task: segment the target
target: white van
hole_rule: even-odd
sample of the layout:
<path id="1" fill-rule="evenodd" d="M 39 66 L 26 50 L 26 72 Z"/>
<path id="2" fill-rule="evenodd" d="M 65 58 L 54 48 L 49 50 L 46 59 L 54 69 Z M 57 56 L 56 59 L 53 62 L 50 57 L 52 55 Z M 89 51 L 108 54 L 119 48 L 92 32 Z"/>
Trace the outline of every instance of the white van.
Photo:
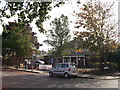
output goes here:
<path id="1" fill-rule="evenodd" d="M 77 76 L 78 71 L 74 63 L 70 63 L 66 62 L 67 63 L 59 63 L 51 69 L 49 71 L 49 76 L 52 77 L 54 75 L 62 75 L 66 78 L 68 78 L 70 76 Z"/>

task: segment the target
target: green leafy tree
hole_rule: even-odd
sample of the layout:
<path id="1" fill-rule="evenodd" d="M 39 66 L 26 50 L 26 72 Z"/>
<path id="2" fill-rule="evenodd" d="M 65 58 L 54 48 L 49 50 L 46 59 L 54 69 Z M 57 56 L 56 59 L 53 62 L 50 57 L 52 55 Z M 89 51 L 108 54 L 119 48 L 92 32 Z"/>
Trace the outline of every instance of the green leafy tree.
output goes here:
<path id="1" fill-rule="evenodd" d="M 48 10 L 49 11 L 53 8 L 49 5 L 53 2 L 46 2 L 42 1 L 44 2 L 40 1 L 42 2 L 36 1 L 36 2 L 33 0 L 25 0 L 22 2 L 23 1 L 18 2 L 14 2 L 10 1 L 10 2 L 6 0 L 6 2 L 5 7 L 4 5 L 1 9 L 0 7 L 0 21 L 2 22 L 0 22 L 4 28 L 6 25 L 6 23 L 5 23 L 3 18 L 10 19 L 10 18 L 15 16 L 15 17 L 17 16 L 16 22 L 20 24 L 20 23 L 25 24 L 30 24 L 34 21 L 40 32 L 44 32 L 43 23 L 46 19 L 50 17 L 48 14 Z M 58 7 L 64 4 L 64 2 L 58 2 L 58 3 L 54 5 L 54 7 Z"/>
<path id="2" fill-rule="evenodd" d="M 72 40 L 68 42 L 63 45 L 64 49 L 62 52 L 62 56 L 64 56 L 72 54 L 74 51 L 75 53 L 75 50 L 79 49 L 75 47 L 77 46 L 76 45 L 75 40 Z"/>
<path id="3" fill-rule="evenodd" d="M 35 22 L 40 32 L 43 32 L 44 31 L 43 26 L 43 24 L 42 24 L 49 16 L 47 15 L 49 10 L 51 10 L 51 7 L 49 6 L 50 2 L 39 2 L 28 1 L 24 2 L 6 2 L 6 4 L 0 11 L 0 15 L 1 13 L 0 17 L 1 23 L 3 26 L 4 28 L 6 25 L 4 22 L 3 17 L 8 19 L 16 15 L 18 16 L 17 20 L 15 21 L 18 22 L 18 24 L 30 24 L 34 19 L 35 21 Z M 9 12 L 9 13 L 7 12 L 8 10 Z"/>
<path id="4" fill-rule="evenodd" d="M 31 1 L 27 0 L 29 1 L 19 2 L 7 2 L 6 0 L 6 5 L 1 8 L 0 11 L 0 22 L 3 27 L 3 36 L 2 34 L 3 42 L 2 40 L 3 45 L 3 57 L 4 61 L 6 58 L 5 56 L 7 55 L 7 59 L 12 57 L 15 56 L 16 56 L 15 60 L 16 59 L 20 58 L 19 59 L 23 57 L 31 57 L 32 54 L 31 53 L 32 51 L 30 50 L 34 47 L 38 49 L 39 47 L 39 43 L 37 41 L 37 37 L 33 36 L 36 34 L 30 31 L 32 30 L 29 25 L 35 20 L 35 23 L 38 28 L 40 32 L 44 32 L 43 26 L 42 24 L 49 16 L 47 15 L 49 10 L 51 10 L 50 3 L 51 2 L 35 2 Z M 15 26 L 14 27 L 15 23 L 13 24 L 12 25 L 11 29 L 6 28 L 6 26 L 5 19 L 2 18 L 4 18 L 8 19 L 8 20 L 13 17 L 18 17 L 15 20 L 15 21 L 17 25 Z M 10 24 L 9 25 L 10 27 Z M 23 32 L 25 33 L 22 33 Z"/>
<path id="5" fill-rule="evenodd" d="M 114 67 L 120 69 L 120 45 L 116 43 L 114 43 L 112 44 L 113 48 L 115 48 L 112 52 L 108 53 L 107 60 L 110 60 L 108 61 L 114 63 Z"/>
<path id="6" fill-rule="evenodd" d="M 16 23 L 17 22 L 9 22 L 9 25 L 6 25 L 6 26 L 2 33 L 2 52 L 3 60 L 7 60 L 12 58 L 13 57 L 18 60 L 19 60 L 26 57 L 31 57 L 32 53 L 32 49 L 35 48 L 37 48 L 41 45 L 37 42 L 37 37 L 36 39 L 35 34 L 36 33 L 32 32 L 32 28 L 29 25 L 25 26 L 27 28 L 18 28 L 22 26 L 22 25 L 18 27 L 18 25 L 21 25 Z"/>
<path id="7" fill-rule="evenodd" d="M 51 5 L 50 7 L 51 2 L 35 2 L 31 0 L 27 0 L 23 2 L 11 2 L 13 1 L 8 2 L 7 0 L 5 1 L 6 3 L 4 7 L 0 8 L 0 23 L 3 27 L 3 36 L 2 34 L 3 42 L 3 47 L 4 53 L 3 51 L 3 56 L 6 56 L 7 54 L 7 58 L 11 58 L 13 56 L 17 56 L 18 58 L 20 57 L 29 56 L 31 52 L 30 50 L 34 47 L 38 49 L 41 44 L 40 45 L 37 41 L 37 37 L 33 36 L 35 35 L 35 33 L 31 33 L 30 24 L 34 21 L 40 32 L 44 32 L 43 24 L 42 24 L 46 19 L 50 17 L 47 12 L 51 10 Z M 14 17 L 15 17 L 16 17 L 15 20 L 16 23 L 12 24 L 11 30 L 6 28 L 7 22 L 6 24 L 6 19 L 8 20 Z M 58 3 L 55 7 L 60 5 L 64 3 Z M 9 25 L 7 26 L 10 26 L 10 24 L 8 23 Z M 1 0 L 0 4 L 2 2 Z M 5 59 L 4 57 L 3 59 Z M 16 24 L 18 25 L 15 25 Z M 23 32 L 25 33 L 22 33 Z"/>
<path id="8" fill-rule="evenodd" d="M 57 56 L 61 56 L 62 54 L 63 49 L 64 51 L 64 46 L 63 45 L 70 40 L 70 31 L 68 27 L 68 18 L 66 16 L 62 15 L 61 16 L 60 18 L 55 18 L 51 23 L 52 28 L 53 29 L 49 30 L 49 34 L 47 34 L 48 40 L 43 41 L 53 47 L 54 51 L 54 54 Z"/>
<path id="9" fill-rule="evenodd" d="M 81 32 L 76 34 L 78 38 L 79 40 L 80 38 L 80 43 L 82 43 L 85 48 L 87 48 L 92 51 L 100 55 L 101 56 L 101 60 L 104 60 L 106 62 L 107 53 L 111 51 L 112 50 L 111 46 L 112 42 L 114 42 L 116 37 L 115 24 L 110 21 L 112 19 L 113 13 L 111 13 L 111 9 L 114 3 L 110 4 L 99 2 L 101 1 L 95 1 L 91 0 L 89 1 L 83 5 L 83 6 L 80 10 L 82 11 L 78 13 L 75 13 L 78 19 L 76 23 L 76 28 L 82 27 L 86 29 L 86 32 Z"/>

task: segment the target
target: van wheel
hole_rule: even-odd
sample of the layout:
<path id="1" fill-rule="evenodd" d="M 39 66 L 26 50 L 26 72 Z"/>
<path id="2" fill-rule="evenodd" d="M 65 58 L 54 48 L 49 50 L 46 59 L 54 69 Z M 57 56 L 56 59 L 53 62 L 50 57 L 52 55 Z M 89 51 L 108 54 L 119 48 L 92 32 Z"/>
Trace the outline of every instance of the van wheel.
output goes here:
<path id="1" fill-rule="evenodd" d="M 51 72 L 49 72 L 49 76 L 52 77 L 53 75 L 53 73 Z"/>
<path id="2" fill-rule="evenodd" d="M 67 73 L 65 73 L 64 76 L 65 78 L 69 78 L 69 74 Z"/>

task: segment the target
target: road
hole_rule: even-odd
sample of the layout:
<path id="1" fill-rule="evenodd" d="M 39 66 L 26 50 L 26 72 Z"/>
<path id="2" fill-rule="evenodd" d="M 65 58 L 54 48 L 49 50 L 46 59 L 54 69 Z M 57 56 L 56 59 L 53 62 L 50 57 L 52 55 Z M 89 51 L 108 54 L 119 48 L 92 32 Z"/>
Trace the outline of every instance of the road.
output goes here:
<path id="1" fill-rule="evenodd" d="M 2 72 L 2 87 L 5 88 L 118 88 L 118 80 L 98 80 L 92 79 L 76 78 L 71 78 L 67 79 L 62 77 L 56 77 L 58 76 L 53 77 L 49 77 L 47 73 L 43 74 L 32 73 L 28 72 L 19 71 L 11 70 L 7 70 Z"/>

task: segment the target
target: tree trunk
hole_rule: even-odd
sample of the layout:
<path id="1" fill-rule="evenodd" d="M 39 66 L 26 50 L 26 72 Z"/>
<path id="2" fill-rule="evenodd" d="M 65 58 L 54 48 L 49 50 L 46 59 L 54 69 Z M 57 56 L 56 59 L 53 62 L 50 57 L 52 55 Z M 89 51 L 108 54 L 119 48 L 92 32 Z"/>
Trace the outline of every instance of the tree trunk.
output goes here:
<path id="1" fill-rule="evenodd" d="M 19 67 L 19 59 L 17 57 L 16 62 L 16 69 L 20 68 Z"/>

